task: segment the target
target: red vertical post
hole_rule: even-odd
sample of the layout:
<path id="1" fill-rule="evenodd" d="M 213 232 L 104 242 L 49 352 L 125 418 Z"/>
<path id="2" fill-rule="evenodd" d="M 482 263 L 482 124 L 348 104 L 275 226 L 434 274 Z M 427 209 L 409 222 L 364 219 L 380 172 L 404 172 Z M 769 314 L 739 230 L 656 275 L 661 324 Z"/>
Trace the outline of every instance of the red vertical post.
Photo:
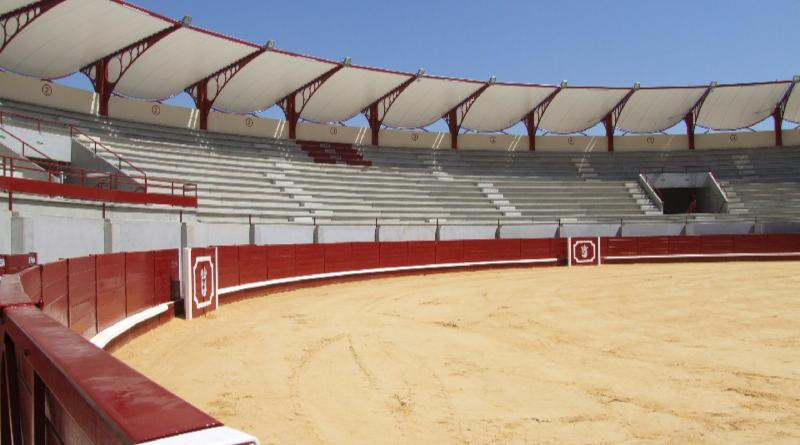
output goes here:
<path id="1" fill-rule="evenodd" d="M 449 112 L 448 126 L 451 138 L 451 149 L 458 149 L 458 137 L 459 127 L 458 122 L 457 111 L 458 110 L 454 109 Z"/>
<path id="2" fill-rule="evenodd" d="M 614 124 L 612 115 L 611 113 L 605 117 L 603 121 L 606 133 L 607 143 L 607 152 L 614 152 Z"/>
<path id="3" fill-rule="evenodd" d="M 783 146 L 782 129 L 783 115 L 781 106 L 780 105 L 774 110 L 773 115 L 774 123 L 775 145 L 779 147 Z"/>
<path id="4" fill-rule="evenodd" d="M 692 111 L 685 116 L 684 121 L 686 125 L 687 129 L 687 133 L 688 139 L 689 150 L 695 150 L 695 133 L 694 114 Z"/>

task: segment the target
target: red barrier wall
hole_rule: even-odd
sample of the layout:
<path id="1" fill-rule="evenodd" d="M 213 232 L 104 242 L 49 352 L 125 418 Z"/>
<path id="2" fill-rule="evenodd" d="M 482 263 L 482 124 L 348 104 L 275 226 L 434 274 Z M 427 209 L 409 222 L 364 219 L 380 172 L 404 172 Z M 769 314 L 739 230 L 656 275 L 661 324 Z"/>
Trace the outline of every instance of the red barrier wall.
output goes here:
<path id="1" fill-rule="evenodd" d="M 96 257 L 97 287 L 97 330 L 101 331 L 126 317 L 126 295 L 125 286 L 126 282 L 125 265 L 125 254 L 121 253 L 100 255 Z"/>
<path id="2" fill-rule="evenodd" d="M 166 303 L 172 300 L 172 289 L 174 285 L 177 293 L 179 280 L 179 253 L 177 249 L 171 249 L 169 250 L 163 250 L 154 252 L 154 284 L 155 288 L 154 295 L 154 299 L 156 304 Z"/>
<path id="3" fill-rule="evenodd" d="M 380 267 L 380 252 L 379 243 L 374 242 L 351 243 L 351 254 L 353 258 L 353 267 L 360 269 L 374 269 Z"/>
<path id="4" fill-rule="evenodd" d="M 274 245 L 267 248 L 267 263 L 268 279 L 277 279 L 295 276 L 295 245 Z"/>
<path id="5" fill-rule="evenodd" d="M 154 279 L 154 256 L 153 252 L 125 253 L 126 301 L 126 316 L 132 315 L 155 305 L 154 292 L 155 288 Z"/>
<path id="6" fill-rule="evenodd" d="M 436 248 L 437 241 L 413 241 L 407 243 L 407 259 L 408 265 L 435 264 L 437 263 Z"/>
<path id="7" fill-rule="evenodd" d="M 299 244 L 295 246 L 295 276 L 320 274 L 325 272 L 324 253 L 325 245 L 319 244 Z"/>
<path id="8" fill-rule="evenodd" d="M 86 338 L 90 338 L 97 333 L 96 296 L 97 292 L 96 275 L 96 257 L 87 257 L 68 259 L 68 276 L 69 326 L 73 331 Z"/>
<path id="9" fill-rule="evenodd" d="M 69 320 L 68 283 L 68 262 L 64 260 L 42 265 L 42 308 L 43 312 L 65 326 L 70 326 Z"/>
<path id="10" fill-rule="evenodd" d="M 222 288 L 236 286 L 240 284 L 239 279 L 239 246 L 219 246 L 217 249 L 219 273 L 219 286 Z"/>
<path id="11" fill-rule="evenodd" d="M 259 282 L 264 281 L 268 279 L 268 246 L 241 246 L 238 253 L 239 261 L 239 284 Z"/>
<path id="12" fill-rule="evenodd" d="M 605 261 L 615 262 L 635 262 L 651 260 L 666 261 L 686 261 L 687 257 L 701 259 L 757 257 L 761 254 L 788 254 L 800 252 L 800 235 L 792 234 L 783 234 L 779 235 L 725 235 L 703 236 L 639 237 L 604 238 L 602 250 Z M 605 257 L 619 257 L 606 260 Z"/>

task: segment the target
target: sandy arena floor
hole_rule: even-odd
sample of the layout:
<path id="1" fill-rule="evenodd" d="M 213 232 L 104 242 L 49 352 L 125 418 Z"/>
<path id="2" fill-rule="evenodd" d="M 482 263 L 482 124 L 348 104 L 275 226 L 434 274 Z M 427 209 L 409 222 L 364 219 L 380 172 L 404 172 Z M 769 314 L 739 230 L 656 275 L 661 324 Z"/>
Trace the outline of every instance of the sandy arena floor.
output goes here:
<path id="1" fill-rule="evenodd" d="M 214 315 L 190 322 L 176 320 L 124 346 L 114 355 L 227 424 L 259 436 L 263 444 L 386 444 L 647 443 L 800 443 L 800 262 L 616 266 L 495 270 L 364 281 L 300 290 L 225 305 Z"/>

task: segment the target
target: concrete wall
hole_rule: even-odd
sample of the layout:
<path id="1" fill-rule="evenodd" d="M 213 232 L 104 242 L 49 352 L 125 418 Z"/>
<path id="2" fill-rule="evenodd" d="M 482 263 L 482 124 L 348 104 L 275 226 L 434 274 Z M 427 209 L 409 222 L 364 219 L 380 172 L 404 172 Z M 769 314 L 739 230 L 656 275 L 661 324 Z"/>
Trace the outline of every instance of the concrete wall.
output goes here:
<path id="1" fill-rule="evenodd" d="M 361 225 L 332 225 L 328 226 L 320 225 L 317 230 L 317 242 L 322 243 L 357 242 L 372 242 L 376 241 L 376 231 L 375 226 Z"/>
<path id="2" fill-rule="evenodd" d="M 756 233 L 764 233 L 768 234 L 772 233 L 776 234 L 789 233 L 800 233 L 800 222 L 766 222 L 764 223 L 758 223 L 756 226 Z"/>
<path id="3" fill-rule="evenodd" d="M 369 143 L 371 139 L 368 129 L 363 128 L 347 127 L 336 125 L 325 125 L 309 123 L 297 124 L 297 139 L 325 142 L 332 142 L 354 144 L 363 144 L 366 133 L 366 142 Z"/>
<path id="4" fill-rule="evenodd" d="M 439 227 L 439 240 L 459 240 L 482 239 L 496 239 L 497 225 L 444 225 Z"/>
<path id="5" fill-rule="evenodd" d="M 549 224 L 512 225 L 500 226 L 500 238 L 506 239 L 529 238 L 552 238 L 558 236 L 559 229 L 559 225 L 554 223 Z"/>
<path id="6" fill-rule="evenodd" d="M 139 221 L 123 220 L 110 221 L 106 228 L 106 249 L 110 252 L 144 251 L 177 248 L 181 248 L 181 223 L 175 222 Z"/>
<path id="7" fill-rule="evenodd" d="M 667 151 L 688 150 L 688 136 L 684 134 L 673 135 L 621 136 L 616 136 L 614 140 L 614 148 L 615 152 L 650 151 Z"/>
<path id="8" fill-rule="evenodd" d="M 4 128 L 19 139 L 19 141 L 5 132 L 0 132 L 0 142 L 18 154 L 23 154 L 23 142 L 29 146 L 25 148 L 24 156 L 39 158 L 43 157 L 38 153 L 40 153 L 56 161 L 67 162 L 71 162 L 71 138 L 67 135 L 63 135 L 50 132 L 40 132 L 36 130 L 7 125 Z M 30 150 L 32 146 L 36 150 Z"/>
<path id="9" fill-rule="evenodd" d="M 137 122 L 170 127 L 185 128 L 195 129 L 197 125 L 197 110 L 183 107 L 179 107 L 153 102 L 133 100 L 115 96 L 112 96 L 109 103 L 109 113 L 111 117 Z"/>
<path id="10" fill-rule="evenodd" d="M 430 241 L 436 239 L 436 225 L 386 225 L 379 227 L 379 241 L 385 242 L 392 241 Z"/>
<path id="11" fill-rule="evenodd" d="M 11 212 L 4 211 L 0 211 L 0 254 L 8 254 L 12 253 L 12 214 Z"/>
<path id="12" fill-rule="evenodd" d="M 300 244 L 313 243 L 315 228 L 313 225 L 294 225 L 286 224 L 282 225 L 277 224 L 273 225 L 253 225 L 254 235 L 254 244 L 260 245 L 283 244 Z"/>
<path id="13" fill-rule="evenodd" d="M 507 151 L 525 151 L 529 150 L 528 137 L 519 135 L 489 134 L 465 134 L 459 136 L 458 144 L 460 149 L 468 150 L 473 149 L 485 149 Z M 448 133 L 447 137 L 448 143 L 451 138 Z"/>
<path id="14" fill-rule="evenodd" d="M 55 261 L 59 259 L 105 253 L 104 221 L 100 219 L 86 219 L 39 215 L 35 217 L 13 217 L 12 222 L 12 253 L 37 252 L 40 264 Z"/>
<path id="15" fill-rule="evenodd" d="M 639 223 L 623 224 L 621 227 L 621 236 L 675 236 L 682 235 L 684 230 L 685 225 L 682 223 L 668 223 Z"/>
<path id="16" fill-rule="evenodd" d="M 5 72 L 0 72 L 0 97 L 22 102 L 53 108 L 89 114 L 94 113 L 95 93 L 84 90 L 68 87 L 46 81 L 16 75 Z"/>
<path id="17" fill-rule="evenodd" d="M 286 125 L 286 121 L 264 118 L 248 115 L 213 112 L 209 116 L 208 126 L 210 131 L 229 134 L 249 136 L 253 137 L 284 138 L 288 137 L 288 128 Z"/>
<path id="18" fill-rule="evenodd" d="M 620 224 L 565 224 L 561 226 L 560 232 L 560 236 L 564 238 L 571 237 L 583 237 L 598 236 L 609 237 L 618 236 L 620 231 Z"/>
<path id="19" fill-rule="evenodd" d="M 783 133 L 783 142 L 785 146 L 800 145 L 800 129 L 796 130 L 785 130 L 781 133 Z"/>
<path id="20" fill-rule="evenodd" d="M 724 234 L 728 235 L 741 234 L 747 234 L 754 233 L 755 229 L 755 224 L 746 222 L 711 222 L 707 223 L 687 223 L 685 235 L 711 235 Z"/>
<path id="21" fill-rule="evenodd" d="M 405 131 L 393 130 L 380 130 L 379 137 L 381 146 L 390 147 L 399 147 L 422 148 L 429 149 L 438 147 L 446 137 L 446 143 L 449 148 L 450 143 L 449 140 L 449 134 L 434 132 Z M 366 143 L 371 143 L 371 132 L 365 142 Z"/>
<path id="22" fill-rule="evenodd" d="M 183 244 L 187 247 L 202 247 L 224 245 L 241 245 L 250 243 L 250 224 L 217 224 L 195 223 L 184 223 L 183 234 L 182 232 Z"/>
<path id="23" fill-rule="evenodd" d="M 746 148 L 768 147 L 775 145 L 774 131 L 761 131 L 759 132 L 712 133 L 695 135 L 696 150 L 715 149 Z"/>

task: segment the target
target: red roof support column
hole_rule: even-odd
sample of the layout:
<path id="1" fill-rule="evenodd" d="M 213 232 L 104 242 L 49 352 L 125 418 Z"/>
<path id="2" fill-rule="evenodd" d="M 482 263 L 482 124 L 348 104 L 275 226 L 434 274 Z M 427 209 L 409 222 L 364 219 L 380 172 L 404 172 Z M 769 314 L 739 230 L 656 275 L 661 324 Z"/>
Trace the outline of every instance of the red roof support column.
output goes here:
<path id="1" fill-rule="evenodd" d="M 525 116 L 522 120 L 526 127 L 529 140 L 529 151 L 535 151 L 536 147 L 535 140 L 536 133 L 543 116 L 550 104 L 556 96 L 566 85 L 566 83 L 562 83 L 562 87 L 556 89 Z"/>
<path id="2" fill-rule="evenodd" d="M 19 35 L 22 31 L 43 14 L 64 1 L 65 0 L 42 0 L 31 4 L 8 12 L 0 16 L 0 29 L 3 33 L 2 45 L 0 45 L 0 54 L 8 46 L 15 37 Z M 10 26 L 13 22 L 14 26 Z"/>
<path id="3" fill-rule="evenodd" d="M 630 98 L 639 88 L 638 82 L 615 106 L 603 119 L 603 123 L 605 128 L 607 140 L 607 152 L 614 152 L 614 134 L 617 122 L 627 102 Z"/>
<path id="4" fill-rule="evenodd" d="M 208 118 L 213 107 L 215 100 L 228 84 L 246 65 L 259 56 L 273 47 L 272 41 L 263 47 L 235 62 L 217 71 L 193 85 L 189 87 L 185 90 L 194 100 L 200 116 L 199 125 L 201 130 L 208 130 Z"/>
<path id="5" fill-rule="evenodd" d="M 309 101 L 322 85 L 326 81 L 344 67 L 347 65 L 343 63 L 334 67 L 296 90 L 288 95 L 278 103 L 284 112 L 289 126 L 289 139 L 296 139 L 296 127 L 303 110 Z M 301 101 L 299 110 L 297 104 L 297 100 Z"/>
<path id="6" fill-rule="evenodd" d="M 468 97 L 441 117 L 447 122 L 449 131 L 451 136 L 451 148 L 458 149 L 458 136 L 464 119 L 467 115 L 472 106 L 481 94 L 495 82 L 494 76 L 490 81 L 482 86 Z"/>
<path id="7" fill-rule="evenodd" d="M 695 132 L 697 120 L 698 117 L 703 104 L 706 99 L 716 85 L 716 82 L 712 82 L 709 86 L 698 100 L 686 115 L 684 119 L 687 129 L 689 150 L 695 150 Z"/>
<path id="8" fill-rule="evenodd" d="M 774 120 L 775 146 L 783 146 L 782 129 L 782 125 L 784 118 L 785 109 L 789 99 L 797 83 L 800 82 L 800 76 L 795 76 L 791 85 L 787 89 L 784 95 L 777 105 L 772 115 Z"/>
<path id="9" fill-rule="evenodd" d="M 81 71 L 90 78 L 99 97 L 100 103 L 99 112 L 100 116 L 109 116 L 109 102 L 116 86 L 130 67 L 134 64 L 137 59 L 160 40 L 189 23 L 188 17 L 182 23 L 178 23 L 123 48 L 85 67 Z"/>
<path id="10" fill-rule="evenodd" d="M 371 144 L 375 146 L 379 145 L 379 133 L 383 120 L 396 100 L 404 90 L 410 86 L 415 81 L 421 78 L 424 74 L 424 70 L 420 69 L 415 77 L 413 76 L 367 107 L 362 112 L 367 119 L 371 130 Z"/>

